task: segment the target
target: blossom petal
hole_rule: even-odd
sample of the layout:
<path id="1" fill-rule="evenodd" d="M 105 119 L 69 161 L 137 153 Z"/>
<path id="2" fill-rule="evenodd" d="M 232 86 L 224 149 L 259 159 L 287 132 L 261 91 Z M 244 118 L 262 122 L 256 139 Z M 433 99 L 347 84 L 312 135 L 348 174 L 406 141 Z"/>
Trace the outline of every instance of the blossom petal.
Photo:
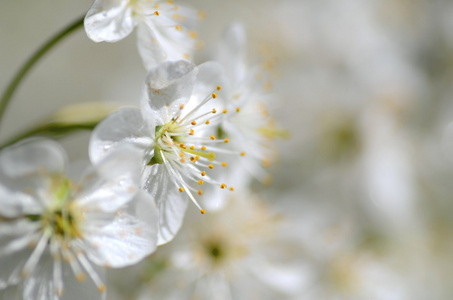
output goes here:
<path id="1" fill-rule="evenodd" d="M 133 198 L 137 192 L 140 186 L 140 177 L 143 165 L 142 152 L 138 149 L 130 145 L 124 145 L 119 147 L 90 170 L 82 181 L 80 188 L 82 191 L 74 196 L 78 204 L 89 210 L 100 210 L 103 212 L 114 212 Z"/>
<path id="2" fill-rule="evenodd" d="M 1 205 L 0 216 L 8 218 L 15 218 L 21 216 L 25 214 L 33 214 L 39 212 L 41 207 L 36 202 L 32 197 L 27 194 L 19 192 L 10 191 L 0 184 L 0 193 Z"/>
<path id="3" fill-rule="evenodd" d="M 146 178 L 145 187 L 156 201 L 160 212 L 159 222 L 158 245 L 164 244 L 172 240 L 181 227 L 187 207 L 188 203 L 187 195 L 179 192 L 178 188 L 171 179 L 171 176 L 163 165 L 153 165 L 147 169 L 147 171 L 144 177 Z"/>
<path id="4" fill-rule="evenodd" d="M 96 163 L 103 159 L 106 155 L 122 145 L 129 144 L 134 146 L 142 150 L 144 160 L 146 160 L 145 154 L 151 149 L 153 148 L 152 134 L 154 134 L 154 127 L 150 129 L 143 119 L 139 109 L 131 108 L 123 108 L 111 114 L 105 119 L 97 125 L 93 132 L 90 140 L 89 151 L 90 158 L 93 163 Z"/>
<path id="5" fill-rule="evenodd" d="M 245 60 L 246 52 L 246 36 L 244 28 L 241 24 L 236 22 L 230 25 L 224 34 L 222 42 L 217 53 L 217 59 L 224 67 L 228 78 L 233 81 L 232 83 L 236 88 L 243 82 L 246 76 L 246 64 Z"/>
<path id="6" fill-rule="evenodd" d="M 198 71 L 194 64 L 184 61 L 177 61 L 175 62 L 166 62 L 151 70 L 148 74 L 146 79 L 147 93 L 148 99 L 144 100 L 146 104 L 144 108 L 149 107 L 154 114 L 157 121 L 161 124 L 165 123 L 180 109 L 180 105 L 186 103 L 190 98 L 195 80 Z"/>
<path id="7" fill-rule="evenodd" d="M 86 15 L 84 22 L 85 29 L 87 34 L 90 39 L 96 42 L 115 42 L 122 39 L 131 33 L 136 24 L 133 17 L 132 8 L 128 6 L 130 0 L 114 1 L 96 0 Z"/>
<path id="8" fill-rule="evenodd" d="M 198 66 L 198 72 L 192 94 L 192 98 L 202 100 L 206 97 L 210 95 L 219 85 L 222 87 L 221 94 L 228 94 L 229 86 L 227 77 L 225 75 L 223 67 L 217 62 L 210 61 L 202 64 Z"/>
<path id="9" fill-rule="evenodd" d="M 66 154 L 59 144 L 50 140 L 45 140 L 29 139 L 4 149 L 0 154 L 0 171 L 10 178 L 18 178 L 36 174 L 41 172 L 52 173 L 63 173 L 65 169 L 67 160 Z"/>
<path id="10" fill-rule="evenodd" d="M 189 59 L 195 47 L 195 40 L 186 33 L 177 29 L 180 25 L 175 25 L 175 21 L 166 17 L 163 14 L 157 18 L 148 19 L 138 25 L 137 40 L 138 48 L 146 69 L 150 70 L 152 68 L 165 61 L 175 61 L 183 59 Z"/>
<path id="11" fill-rule="evenodd" d="M 141 260 L 156 249 L 159 213 L 154 201 L 148 193 L 140 191 L 135 198 L 129 205 L 128 212 L 124 211 L 120 211 L 111 223 L 103 227 L 94 234 L 88 235 L 87 240 L 94 246 L 88 253 L 90 260 L 101 266 L 122 267 L 134 264 Z"/>

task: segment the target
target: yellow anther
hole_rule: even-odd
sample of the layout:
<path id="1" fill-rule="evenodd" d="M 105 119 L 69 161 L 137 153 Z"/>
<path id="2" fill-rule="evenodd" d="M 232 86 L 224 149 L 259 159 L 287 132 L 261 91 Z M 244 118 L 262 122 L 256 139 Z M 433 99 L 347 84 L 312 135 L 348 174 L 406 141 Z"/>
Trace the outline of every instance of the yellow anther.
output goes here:
<path id="1" fill-rule="evenodd" d="M 227 187 L 226 184 L 221 184 L 220 187 L 221 189 L 225 189 Z"/>
<path id="2" fill-rule="evenodd" d="M 102 284 L 98 286 L 98 291 L 102 293 L 106 291 L 106 286 L 103 284 Z"/>
<path id="3" fill-rule="evenodd" d="M 200 157 L 197 155 L 195 157 L 196 160 L 199 160 Z"/>
<path id="4" fill-rule="evenodd" d="M 212 96 L 213 99 L 217 98 L 217 93 L 213 93 Z"/>
<path id="5" fill-rule="evenodd" d="M 181 110 L 184 109 L 184 104 L 181 104 L 180 107 Z"/>
<path id="6" fill-rule="evenodd" d="M 182 152 L 179 153 L 180 157 L 184 157 L 185 154 Z"/>
<path id="7" fill-rule="evenodd" d="M 207 125 L 211 124 L 210 123 L 210 121 L 208 120 L 204 123 Z"/>
<path id="8" fill-rule="evenodd" d="M 193 31 L 189 31 L 189 34 L 190 38 L 195 39 L 197 38 L 197 32 Z"/>
<path id="9" fill-rule="evenodd" d="M 82 282 L 86 280 L 86 275 L 83 273 L 78 273 L 76 276 L 76 280 L 80 282 Z"/>
<path id="10" fill-rule="evenodd" d="M 173 16 L 173 17 L 175 20 L 179 19 L 179 14 L 175 13 Z"/>
<path id="11" fill-rule="evenodd" d="M 197 16 L 200 20 L 204 20 L 206 17 L 206 12 L 204 11 L 199 11 L 197 15 Z"/>
<path id="12" fill-rule="evenodd" d="M 195 150 L 195 146 L 191 145 L 193 146 L 190 146 L 190 150 Z"/>
<path id="13" fill-rule="evenodd" d="M 194 135 L 194 130 L 192 129 L 190 129 L 190 131 L 189 135 Z"/>
<path id="14" fill-rule="evenodd" d="M 191 124 L 195 126 L 197 124 L 196 121 L 192 121 Z"/>
<path id="15" fill-rule="evenodd" d="M 182 143 L 180 143 L 179 147 L 180 145 L 180 148 L 186 149 L 187 147 Z"/>
<path id="16" fill-rule="evenodd" d="M 179 25 L 175 25 L 175 27 L 178 31 L 182 31 L 182 27 Z"/>
<path id="17" fill-rule="evenodd" d="M 201 176 L 205 176 L 206 174 L 205 170 L 204 172 L 203 170 L 201 173 Z"/>
<path id="18" fill-rule="evenodd" d="M 201 214 L 205 214 L 206 213 L 205 209 L 202 209 L 200 210 Z"/>
<path id="19" fill-rule="evenodd" d="M 156 12 L 155 10 L 154 15 L 159 16 L 159 12 L 157 10 Z"/>
<path id="20" fill-rule="evenodd" d="M 183 157 L 180 161 L 181 163 L 185 163 L 186 161 Z"/>
<path id="21" fill-rule="evenodd" d="M 154 7 L 155 7 L 156 11 L 159 7 L 159 4 L 157 2 Z"/>
<path id="22" fill-rule="evenodd" d="M 215 108 L 213 108 L 212 111 L 212 113 L 216 113 L 217 112 Z"/>
<path id="23" fill-rule="evenodd" d="M 182 187 L 180 187 L 179 190 L 181 193 L 184 192 L 184 188 Z"/>
<path id="24" fill-rule="evenodd" d="M 201 180 L 199 180 L 198 183 L 199 185 L 203 185 L 204 182 Z"/>
<path id="25" fill-rule="evenodd" d="M 219 85 L 215 88 L 219 91 L 220 91 L 222 87 Z"/>
<path id="26" fill-rule="evenodd" d="M 266 159 L 265 158 L 262 162 L 262 163 L 265 168 L 270 167 L 271 163 L 270 160 Z"/>
<path id="27" fill-rule="evenodd" d="M 228 112 L 227 109 L 224 109 L 223 112 L 225 114 Z"/>
<path id="28" fill-rule="evenodd" d="M 199 191 L 198 189 L 198 194 L 201 195 L 203 195 L 203 191 L 200 189 Z"/>
<path id="29" fill-rule="evenodd" d="M 187 60 L 191 57 L 190 56 L 188 53 L 184 53 L 186 54 L 183 54 L 183 58 Z"/>
<path id="30" fill-rule="evenodd" d="M 227 163 L 223 161 L 222 163 L 221 163 L 223 167 L 226 167 L 227 165 Z"/>
<path id="31" fill-rule="evenodd" d="M 227 139 L 226 137 L 224 140 L 225 143 L 228 143 L 229 141 L 228 137 Z"/>
<path id="32" fill-rule="evenodd" d="M 240 112 L 240 108 L 238 106 L 236 109 L 236 112 Z"/>
<path id="33" fill-rule="evenodd" d="M 214 167 L 213 163 L 212 165 L 211 163 L 208 167 L 210 168 L 208 169 L 213 169 Z"/>
<path id="34" fill-rule="evenodd" d="M 242 153 L 239 155 L 244 156 L 246 155 L 246 152 L 240 152 Z"/>
<path id="35" fill-rule="evenodd" d="M 230 187 L 230 189 L 229 187 L 230 191 L 234 191 L 234 187 Z"/>
<path id="36" fill-rule="evenodd" d="M 167 0 L 167 3 L 171 5 L 173 5 L 173 0 Z"/>
<path id="37" fill-rule="evenodd" d="M 196 159 L 195 158 L 191 156 L 190 159 L 192 162 Z"/>
<path id="38" fill-rule="evenodd" d="M 178 6 L 175 5 L 174 8 L 174 10 L 178 10 Z"/>
<path id="39" fill-rule="evenodd" d="M 210 138 L 211 140 L 215 140 L 216 139 L 214 135 L 211 135 Z"/>
<path id="40" fill-rule="evenodd" d="M 204 146 L 202 146 L 201 149 L 203 151 L 205 151 L 207 148 Z"/>

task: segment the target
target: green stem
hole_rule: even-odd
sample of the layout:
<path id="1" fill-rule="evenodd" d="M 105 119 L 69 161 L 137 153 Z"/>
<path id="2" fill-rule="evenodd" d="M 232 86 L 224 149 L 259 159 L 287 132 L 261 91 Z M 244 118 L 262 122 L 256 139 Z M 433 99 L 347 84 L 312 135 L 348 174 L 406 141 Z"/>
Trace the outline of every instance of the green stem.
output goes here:
<path id="1" fill-rule="evenodd" d="M 22 67 L 16 74 L 9 84 L 2 96 L 0 102 L 0 124 L 4 113 L 14 93 L 21 82 L 25 76 L 28 72 L 43 55 L 47 52 L 62 39 L 69 34 L 79 28 L 83 26 L 84 18 L 85 17 L 81 17 L 71 24 L 52 37 L 37 50 L 25 63 Z"/>
<path id="2" fill-rule="evenodd" d="M 88 123 L 70 124 L 66 124 L 54 123 L 46 124 L 22 133 L 15 137 L 0 145 L 0 150 L 17 142 L 23 139 L 30 137 L 37 136 L 53 138 L 61 138 L 67 134 L 82 130 L 93 130 L 98 123 L 99 122 L 86 122 Z"/>

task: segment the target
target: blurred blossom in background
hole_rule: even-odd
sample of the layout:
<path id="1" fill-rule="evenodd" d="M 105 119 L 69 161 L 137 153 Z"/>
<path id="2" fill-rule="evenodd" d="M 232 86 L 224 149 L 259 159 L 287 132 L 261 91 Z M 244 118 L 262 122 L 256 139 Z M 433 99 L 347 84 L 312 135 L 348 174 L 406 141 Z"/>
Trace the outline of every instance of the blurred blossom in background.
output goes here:
<path id="1" fill-rule="evenodd" d="M 234 22 L 243 24 L 246 35 L 246 62 L 248 67 L 262 70 L 266 77 L 261 79 L 260 86 L 270 97 L 266 102 L 268 113 L 284 134 L 273 141 L 272 165 L 264 163 L 267 180 L 255 175 L 250 186 L 228 194 L 229 198 L 202 217 L 194 207 L 189 206 L 183 227 L 172 242 L 161 246 L 140 264 L 118 270 L 109 270 L 107 275 L 108 299 L 307 299 L 402 300 L 453 299 L 453 288 L 449 281 L 453 274 L 453 2 L 448 0 L 253 0 L 211 1 L 189 0 L 180 4 L 204 11 L 207 15 L 199 25 L 197 35 L 204 45 L 194 53 L 196 65 L 217 57 L 226 29 Z M 83 30 L 79 30 L 54 49 L 30 72 L 13 99 L 0 127 L 0 143 L 41 122 L 50 114 L 70 104 L 98 101 L 113 107 L 138 106 L 146 71 L 137 50 L 135 33 L 116 43 L 93 43 Z M 12 76 L 27 57 L 50 36 L 77 18 L 83 16 L 93 4 L 91 0 L 0 1 L 0 89 L 4 89 Z M 80 162 L 88 159 L 88 145 L 90 134 L 87 130 L 61 139 L 71 161 Z M 217 197 L 217 190 L 203 196 Z"/>

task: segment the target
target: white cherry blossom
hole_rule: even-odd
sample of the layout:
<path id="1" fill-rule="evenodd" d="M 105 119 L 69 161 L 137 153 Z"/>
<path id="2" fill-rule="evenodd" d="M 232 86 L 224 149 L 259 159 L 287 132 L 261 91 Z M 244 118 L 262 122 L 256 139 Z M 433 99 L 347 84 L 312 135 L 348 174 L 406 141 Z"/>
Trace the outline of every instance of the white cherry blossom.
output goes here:
<path id="1" fill-rule="evenodd" d="M 154 251 L 156 247 L 158 212 L 150 196 L 139 189 L 139 173 L 142 167 L 136 150 L 130 147 L 125 147 L 114 152 L 88 171 L 80 182 L 71 181 L 64 174 L 66 167 L 66 155 L 57 143 L 47 140 L 27 140 L 3 150 L 0 155 L 0 297 L 18 283 L 23 299 L 97 299 L 105 298 L 105 286 L 102 274 L 102 267 L 123 267 L 137 262 Z M 80 284 L 87 279 L 86 283 Z"/>
<path id="2" fill-rule="evenodd" d="M 171 1 L 145 0 L 96 0 L 86 16 L 84 24 L 88 37 L 95 42 L 115 42 L 127 37 L 137 26 L 138 48 L 147 70 L 165 60 L 191 59 L 192 53 L 197 45 L 197 34 L 194 30 L 198 19 L 203 18 L 204 14 L 185 7 L 177 6 Z"/>
<path id="3" fill-rule="evenodd" d="M 166 62 L 151 70 L 146 81 L 146 91 L 140 108 L 123 108 L 112 114 L 95 128 L 90 143 L 90 158 L 95 162 L 101 159 L 108 153 L 124 144 L 132 144 L 142 150 L 143 164 L 146 166 L 142 176 L 143 188 L 149 192 L 157 202 L 160 212 L 159 244 L 166 243 L 172 239 L 181 226 L 187 205 L 188 198 L 205 214 L 194 195 L 203 195 L 206 184 L 210 184 L 224 190 L 235 190 L 230 186 L 215 180 L 208 175 L 214 168 L 219 169 L 227 167 L 227 162 L 216 160 L 216 153 L 223 151 L 222 144 L 228 143 L 230 139 L 218 139 L 208 130 L 219 122 L 228 114 L 228 110 L 218 111 L 209 104 L 216 99 L 221 92 L 223 79 L 221 69 L 217 64 L 209 62 L 196 67 L 187 61 Z"/>

